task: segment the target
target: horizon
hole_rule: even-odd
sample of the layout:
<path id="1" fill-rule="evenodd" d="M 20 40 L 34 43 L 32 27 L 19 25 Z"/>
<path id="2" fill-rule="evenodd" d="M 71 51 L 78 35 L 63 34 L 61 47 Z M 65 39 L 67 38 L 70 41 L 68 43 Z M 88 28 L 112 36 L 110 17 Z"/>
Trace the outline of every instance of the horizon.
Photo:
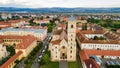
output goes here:
<path id="1" fill-rule="evenodd" d="M 87 8 L 85 9 L 90 8 L 94 8 L 92 9 L 99 8 L 97 9 L 104 8 L 120 8 L 120 7 L 42 7 L 40 8 L 39 9 L 46 8 Z M 1 7 L 0 5 L 0 8 L 24 8 L 37 9 L 39 8 L 37 8 L 27 7 L 13 7 L 3 6 Z"/>
<path id="2" fill-rule="evenodd" d="M 104 0 L 106 1 L 102 0 L 101 1 L 99 0 L 91 0 L 93 1 L 85 0 L 65 0 L 67 1 L 61 0 L 58 1 L 54 0 L 43 0 L 45 1 L 36 0 L 32 1 L 34 0 L 0 0 L 0 7 L 9 7 L 24 8 L 51 8 L 55 7 L 68 8 L 120 8 L 120 4 L 119 0 Z"/>

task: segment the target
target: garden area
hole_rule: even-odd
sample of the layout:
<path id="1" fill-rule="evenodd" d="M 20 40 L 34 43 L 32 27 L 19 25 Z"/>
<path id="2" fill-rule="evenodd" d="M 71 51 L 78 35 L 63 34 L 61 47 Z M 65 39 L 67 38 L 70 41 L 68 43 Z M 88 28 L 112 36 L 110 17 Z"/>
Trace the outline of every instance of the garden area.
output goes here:
<path id="1" fill-rule="evenodd" d="M 48 62 L 50 63 L 40 66 L 40 68 L 59 68 L 59 62 Z"/>
<path id="2" fill-rule="evenodd" d="M 39 61 L 40 68 L 54 68 L 52 67 L 56 68 L 59 68 L 59 62 L 51 62 L 50 59 L 50 51 L 46 51 L 44 56 L 42 58 L 40 62 Z"/>
<path id="3" fill-rule="evenodd" d="M 68 68 L 79 68 L 79 64 L 76 62 L 78 61 L 74 62 L 68 62 Z"/>
<path id="4" fill-rule="evenodd" d="M 92 18 L 88 18 L 87 21 L 88 23 L 92 23 L 97 24 L 105 28 L 109 29 L 113 31 L 115 31 L 120 28 L 120 21 L 118 20 L 106 19 L 107 20 L 100 19 L 102 20 Z"/>

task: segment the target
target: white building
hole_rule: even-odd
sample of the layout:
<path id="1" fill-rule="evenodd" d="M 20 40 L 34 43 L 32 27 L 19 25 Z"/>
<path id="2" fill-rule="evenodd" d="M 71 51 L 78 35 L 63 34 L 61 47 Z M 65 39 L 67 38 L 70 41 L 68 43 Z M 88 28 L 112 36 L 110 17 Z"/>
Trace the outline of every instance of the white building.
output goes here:
<path id="1" fill-rule="evenodd" d="M 40 29 L 26 28 L 8 28 L 0 30 L 0 35 L 18 35 L 22 36 L 27 35 L 32 35 L 36 37 L 41 40 L 43 40 L 47 35 L 47 29 Z"/>
<path id="2" fill-rule="evenodd" d="M 91 49 L 104 50 L 120 50 L 120 39 L 118 35 L 118 37 L 114 36 L 110 36 L 112 35 L 107 32 L 101 31 L 99 31 L 95 32 L 94 30 L 94 32 L 86 30 L 84 31 L 79 31 L 77 34 L 77 38 L 78 42 L 80 45 L 81 49 Z M 99 37 L 103 37 L 107 39 L 99 40 L 94 40 L 90 38 L 94 38 L 95 36 Z"/>
<path id="3" fill-rule="evenodd" d="M 2 19 L 12 18 L 12 15 L 11 14 L 3 13 L 1 15 Z"/>
<path id="4" fill-rule="evenodd" d="M 75 42 L 76 34 L 76 21 L 74 17 L 70 17 L 68 23 L 68 29 L 58 29 L 54 30 L 53 37 L 49 45 L 49 49 L 51 53 L 51 61 L 62 61 L 60 60 L 74 61 L 76 60 L 76 40 Z"/>
<path id="5" fill-rule="evenodd" d="M 0 45 L 0 60 L 3 58 L 8 56 L 8 53 L 6 49 L 6 46 L 3 45 L 3 42 L 1 42 Z"/>

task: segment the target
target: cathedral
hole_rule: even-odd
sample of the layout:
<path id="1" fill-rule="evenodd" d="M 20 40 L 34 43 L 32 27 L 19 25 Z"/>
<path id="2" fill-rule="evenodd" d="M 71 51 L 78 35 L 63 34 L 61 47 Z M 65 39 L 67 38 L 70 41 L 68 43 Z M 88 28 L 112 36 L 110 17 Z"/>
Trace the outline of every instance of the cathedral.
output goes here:
<path id="1" fill-rule="evenodd" d="M 76 39 L 75 41 L 76 35 L 76 19 L 74 17 L 70 17 L 68 20 L 67 27 L 66 29 L 65 24 L 63 24 L 60 26 L 58 26 L 55 30 L 54 28 L 53 35 L 52 39 L 49 45 L 49 49 L 51 53 L 51 61 L 59 61 L 63 60 L 70 61 L 75 61 L 76 59 Z"/>

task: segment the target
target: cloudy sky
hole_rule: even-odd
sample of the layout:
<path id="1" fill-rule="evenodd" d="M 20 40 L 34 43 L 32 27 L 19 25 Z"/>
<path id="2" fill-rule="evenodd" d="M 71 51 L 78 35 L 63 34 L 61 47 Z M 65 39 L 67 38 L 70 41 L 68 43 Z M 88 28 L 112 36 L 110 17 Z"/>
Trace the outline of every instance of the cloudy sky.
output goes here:
<path id="1" fill-rule="evenodd" d="M 37 8 L 52 7 L 71 7 L 69 8 L 78 7 L 90 7 L 94 8 L 99 7 L 120 7 L 120 0 L 0 0 L 0 7 L 18 7 L 25 8 L 23 7 L 33 8 Z"/>

